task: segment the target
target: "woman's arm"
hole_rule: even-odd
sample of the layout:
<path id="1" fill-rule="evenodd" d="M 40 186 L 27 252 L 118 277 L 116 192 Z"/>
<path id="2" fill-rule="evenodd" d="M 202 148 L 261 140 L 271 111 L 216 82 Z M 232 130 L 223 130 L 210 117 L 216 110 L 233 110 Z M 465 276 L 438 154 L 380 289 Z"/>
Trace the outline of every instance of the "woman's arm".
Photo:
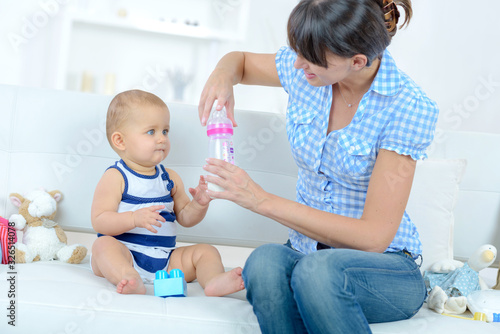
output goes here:
<path id="1" fill-rule="evenodd" d="M 160 221 L 165 223 L 165 219 L 156 211 L 163 209 L 164 205 L 157 205 L 135 211 L 131 211 L 119 213 L 117 211 L 124 188 L 124 181 L 120 172 L 114 168 L 110 168 L 104 174 L 96 187 L 91 210 L 91 220 L 94 230 L 99 233 L 112 236 L 118 235 L 127 232 L 136 227 L 143 227 L 154 233 L 158 232 L 153 226 L 161 227 Z"/>
<path id="2" fill-rule="evenodd" d="M 251 85 L 281 86 L 275 63 L 275 54 L 259 54 L 244 52 L 232 52 L 225 55 L 218 63 L 206 83 L 201 95 L 198 109 L 201 123 L 205 126 L 212 107 L 215 101 L 218 100 L 217 110 L 225 106 L 229 117 L 235 126 L 234 115 L 234 103 L 233 86 L 239 83 Z"/>
<path id="3" fill-rule="evenodd" d="M 347 248 L 378 252 L 384 252 L 392 241 L 397 231 L 403 216 L 411 188 L 416 164 L 410 157 L 400 155 L 392 151 L 383 150 L 379 151 L 369 186 L 362 217 L 358 219 L 346 217 L 312 208 L 268 193 L 252 180 L 242 169 L 220 160 L 209 159 L 205 168 L 208 172 L 218 175 L 221 179 L 208 175 L 207 181 L 217 184 L 224 188 L 224 192 L 209 192 L 211 197 L 230 200 L 243 207 L 270 218 L 307 236 L 324 244 L 339 248 Z"/>
<path id="4" fill-rule="evenodd" d="M 192 227 L 199 223 L 205 216 L 211 199 L 207 193 L 207 186 L 203 177 L 200 177 L 199 183 L 196 188 L 188 188 L 194 200 L 190 200 L 184 189 L 184 185 L 179 175 L 174 170 L 167 169 L 170 177 L 174 183 L 174 187 L 171 192 L 174 200 L 174 211 L 176 215 L 176 219 L 179 224 L 185 227 Z"/>

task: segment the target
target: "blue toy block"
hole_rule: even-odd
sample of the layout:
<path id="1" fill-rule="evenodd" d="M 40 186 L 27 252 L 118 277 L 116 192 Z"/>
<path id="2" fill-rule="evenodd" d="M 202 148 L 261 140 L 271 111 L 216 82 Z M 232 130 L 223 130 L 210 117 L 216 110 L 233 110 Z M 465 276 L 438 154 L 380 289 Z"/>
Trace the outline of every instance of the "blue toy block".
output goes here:
<path id="1" fill-rule="evenodd" d="M 187 284 L 184 278 L 184 275 L 182 271 L 178 269 L 173 269 L 170 271 L 170 275 L 164 270 L 157 271 L 155 275 L 154 286 L 154 295 L 165 298 L 166 297 L 187 297 Z"/>

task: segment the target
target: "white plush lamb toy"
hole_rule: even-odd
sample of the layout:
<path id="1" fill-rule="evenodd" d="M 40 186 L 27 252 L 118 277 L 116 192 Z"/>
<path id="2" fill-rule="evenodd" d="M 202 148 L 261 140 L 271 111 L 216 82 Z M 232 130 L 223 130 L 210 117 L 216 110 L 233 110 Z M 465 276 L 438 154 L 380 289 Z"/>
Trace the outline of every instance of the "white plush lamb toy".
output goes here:
<path id="1" fill-rule="evenodd" d="M 467 297 L 469 293 L 478 290 L 484 290 L 489 288 L 479 276 L 479 271 L 489 266 L 495 261 L 497 254 L 497 249 L 491 245 L 487 244 L 480 247 L 476 250 L 465 264 L 459 261 L 453 260 L 444 260 L 437 262 L 431 266 L 430 270 L 424 273 L 424 277 L 429 293 L 427 304 L 429 308 L 434 310 L 439 313 L 458 314 L 465 312 L 467 305 Z"/>
<path id="2" fill-rule="evenodd" d="M 15 223 L 16 230 L 23 230 L 23 235 L 22 242 L 15 243 L 15 263 L 27 263 L 42 260 L 44 261 L 57 259 L 63 262 L 72 263 L 80 263 L 87 254 L 87 250 L 84 246 L 77 244 L 68 246 L 66 234 L 60 226 L 53 221 L 56 213 L 57 203 L 62 199 L 62 193 L 56 190 L 49 192 L 42 190 L 33 190 L 24 197 L 16 193 L 10 194 L 10 199 L 13 204 L 19 208 L 19 213 L 11 215 L 9 221 Z"/>

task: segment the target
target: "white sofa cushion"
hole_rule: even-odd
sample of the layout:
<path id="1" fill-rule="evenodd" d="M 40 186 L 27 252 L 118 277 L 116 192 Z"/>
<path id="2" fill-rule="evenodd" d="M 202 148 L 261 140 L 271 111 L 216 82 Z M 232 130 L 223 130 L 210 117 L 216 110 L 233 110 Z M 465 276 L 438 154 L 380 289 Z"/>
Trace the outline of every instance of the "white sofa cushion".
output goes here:
<path id="1" fill-rule="evenodd" d="M 205 297 L 197 283 L 188 283 L 188 298 L 164 299 L 152 296 L 151 286 L 146 296 L 125 296 L 116 294 L 114 285 L 90 273 L 89 264 L 71 265 L 54 261 L 16 266 L 16 297 L 8 297 L 9 288 L 7 279 L 0 279 L 0 307 L 16 302 L 16 327 L 9 327 L 6 316 L 0 323 L 0 333 L 98 333 L 168 331 L 191 333 L 260 333 L 257 322 L 243 292 L 223 298 Z M 0 123 L 0 190 L 0 215 L 8 216 L 16 210 L 7 199 L 8 192 L 24 192 L 41 185 L 51 189 L 59 189 L 66 195 L 57 219 L 67 230 L 90 231 L 88 212 L 95 184 L 104 170 L 116 158 L 103 136 L 92 130 L 102 129 L 104 113 L 110 98 L 96 95 L 13 87 L 0 85 L 0 101 L 3 119 Z M 240 112 L 237 120 L 244 125 L 237 132 L 239 164 L 247 169 L 268 191 L 293 198 L 296 172 L 288 147 L 281 117 L 260 113 Z M 441 252 L 450 256 L 453 220 L 451 214 L 460 173 L 455 167 L 445 164 L 434 164 L 429 160 L 419 166 L 408 209 L 420 231 L 424 245 L 425 266 L 431 263 L 430 255 L 442 259 Z M 284 242 L 287 229 L 248 212 L 244 222 L 235 220 L 240 214 L 227 215 L 230 219 L 222 222 L 218 210 L 212 210 L 215 218 L 182 234 L 193 242 L 207 241 L 254 246 L 262 242 Z M 476 189 L 476 182 L 470 182 L 471 196 L 494 194 L 500 196 L 496 182 L 490 182 L 491 175 L 498 175 L 499 157 L 493 153 L 500 140 L 500 136 L 467 136 L 459 134 L 449 137 L 436 151 L 454 152 L 450 158 L 467 158 L 474 170 L 474 177 L 484 177 L 485 181 Z M 172 115 L 173 141 L 176 132 L 179 137 L 177 152 L 172 151 L 168 163 L 186 171 L 183 176 L 189 186 L 189 173 L 196 176 L 204 157 L 205 145 L 191 146 L 207 138 L 198 130 L 195 138 L 192 124 L 197 124 L 197 107 L 170 103 Z M 431 311 L 424 306 L 413 319 L 403 321 L 370 325 L 374 333 L 493 333 L 499 331 L 495 325 L 446 317 Z M 468 214 L 457 214 L 457 221 L 462 218 L 466 224 L 475 216 L 474 222 L 497 228 L 499 196 L 491 199 L 492 205 L 473 205 L 465 201 L 462 209 Z M 477 228 L 479 240 L 488 242 L 493 234 Z M 443 243 L 441 250 L 432 250 L 433 240 L 426 241 L 428 235 Z M 437 178 L 418 188 L 419 178 L 427 179 L 426 172 Z M 58 163 L 70 167 L 71 171 L 61 174 Z M 234 207 L 213 206 L 225 213 Z M 411 209 L 417 199 L 426 203 Z M 464 233 L 469 233 L 469 226 L 463 225 Z M 185 155 L 186 146 L 193 154 Z M 456 147 L 456 151 L 449 151 L 448 146 Z M 2 266 L 0 274 L 7 272 Z M 184 161 L 187 156 L 193 160 Z"/>
<path id="2" fill-rule="evenodd" d="M 423 262 L 421 270 L 425 270 L 438 260 L 453 259 L 453 244 L 454 210 L 459 191 L 459 186 L 465 171 L 466 161 L 462 159 L 428 159 L 422 161 L 418 161 L 411 192 L 407 207 L 407 211 L 418 230 L 423 247 Z"/>
<path id="3" fill-rule="evenodd" d="M 500 221 L 500 155 L 497 150 L 500 145 L 500 134 L 475 132 L 453 131 L 437 131 L 433 147 L 429 153 L 430 157 L 442 159 L 467 159 L 467 170 L 460 185 L 460 192 L 454 212 L 455 217 L 454 234 L 454 247 L 453 254 L 455 258 L 464 261 L 480 246 L 487 243 L 495 245 L 499 248 L 500 242 L 498 228 Z"/>
<path id="4" fill-rule="evenodd" d="M 0 104 L 2 108 L 2 120 L 0 129 L 0 216 L 9 217 L 18 210 L 8 199 L 8 193 L 15 192 L 22 194 L 39 187 L 63 192 L 56 220 L 66 231 L 93 232 L 90 220 L 90 209 L 95 187 L 105 170 L 119 158 L 111 148 L 105 137 L 105 116 L 111 97 L 98 95 L 64 91 L 44 90 L 0 85 Z M 237 163 L 268 191 L 289 199 L 295 199 L 295 185 L 297 177 L 297 168 L 292 158 L 285 130 L 284 116 L 248 111 L 238 111 L 238 121 L 246 125 L 236 128 L 234 137 Z M 227 201 L 214 201 L 202 224 L 189 228 L 178 227 L 178 241 L 215 243 L 253 247 L 266 243 L 286 243 L 288 228 Z M 181 177 L 186 188 L 196 186 L 200 175 L 207 173 L 202 169 L 208 150 L 208 139 L 205 128 L 200 125 L 196 106 L 167 102 L 171 115 L 171 129 L 169 135 L 172 147 L 163 165 L 176 171 Z"/>
<path id="5" fill-rule="evenodd" d="M 102 278 L 96 276 L 91 272 L 88 258 L 78 266 L 55 261 L 16 265 L 17 279 L 16 293 L 20 296 L 9 300 L 16 300 L 16 328 L 8 326 L 5 315 L 0 323 L 0 333 L 33 333 L 37 332 L 64 333 L 140 333 L 154 331 L 166 331 L 173 333 L 260 333 L 257 321 L 250 304 L 246 300 L 244 290 L 227 297 L 205 297 L 202 289 L 197 282 L 188 283 L 188 298 L 163 298 L 154 296 L 153 285 L 147 285 L 147 295 L 123 295 L 116 293 L 116 287 Z M 0 285 L 0 305 L 7 306 L 7 291 L 6 280 L 2 279 Z"/>
<path id="6" fill-rule="evenodd" d="M 115 286 L 91 272 L 87 258 L 84 263 L 77 265 L 63 263 L 55 261 L 16 265 L 16 298 L 7 298 L 8 282 L 4 279 L 0 280 L 0 305 L 7 305 L 13 299 L 16 303 L 16 327 L 9 326 L 6 316 L 0 323 L 0 333 L 91 333 L 95 334 L 156 332 L 163 331 L 170 333 L 241 334 L 261 333 L 251 306 L 245 299 L 245 290 L 226 297 L 205 297 L 201 288 L 197 282 L 188 283 L 188 297 L 172 298 L 154 297 L 152 285 L 147 285 L 147 295 L 121 295 L 115 292 Z M 497 333 L 500 328 L 497 324 L 463 320 L 444 316 L 430 310 L 425 306 L 411 319 L 397 322 L 370 324 L 373 334 L 408 333 Z M 496 272 L 491 271 L 490 281 L 495 278 Z M 471 318 L 471 313 L 463 315 Z"/>

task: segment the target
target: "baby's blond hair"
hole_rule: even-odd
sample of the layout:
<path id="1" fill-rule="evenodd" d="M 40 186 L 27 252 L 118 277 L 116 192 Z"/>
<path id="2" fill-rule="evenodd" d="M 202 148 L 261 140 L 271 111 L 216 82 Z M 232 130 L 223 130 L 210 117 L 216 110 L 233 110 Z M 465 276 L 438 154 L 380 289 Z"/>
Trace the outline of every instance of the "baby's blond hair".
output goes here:
<path id="1" fill-rule="evenodd" d="M 110 103 L 107 113 L 106 124 L 106 133 L 108 141 L 113 149 L 114 149 L 111 139 L 112 134 L 117 131 L 120 130 L 125 123 L 130 117 L 133 112 L 140 110 L 141 105 L 147 104 L 168 109 L 165 103 L 157 96 L 151 93 L 140 90 L 129 90 L 117 94 Z"/>

